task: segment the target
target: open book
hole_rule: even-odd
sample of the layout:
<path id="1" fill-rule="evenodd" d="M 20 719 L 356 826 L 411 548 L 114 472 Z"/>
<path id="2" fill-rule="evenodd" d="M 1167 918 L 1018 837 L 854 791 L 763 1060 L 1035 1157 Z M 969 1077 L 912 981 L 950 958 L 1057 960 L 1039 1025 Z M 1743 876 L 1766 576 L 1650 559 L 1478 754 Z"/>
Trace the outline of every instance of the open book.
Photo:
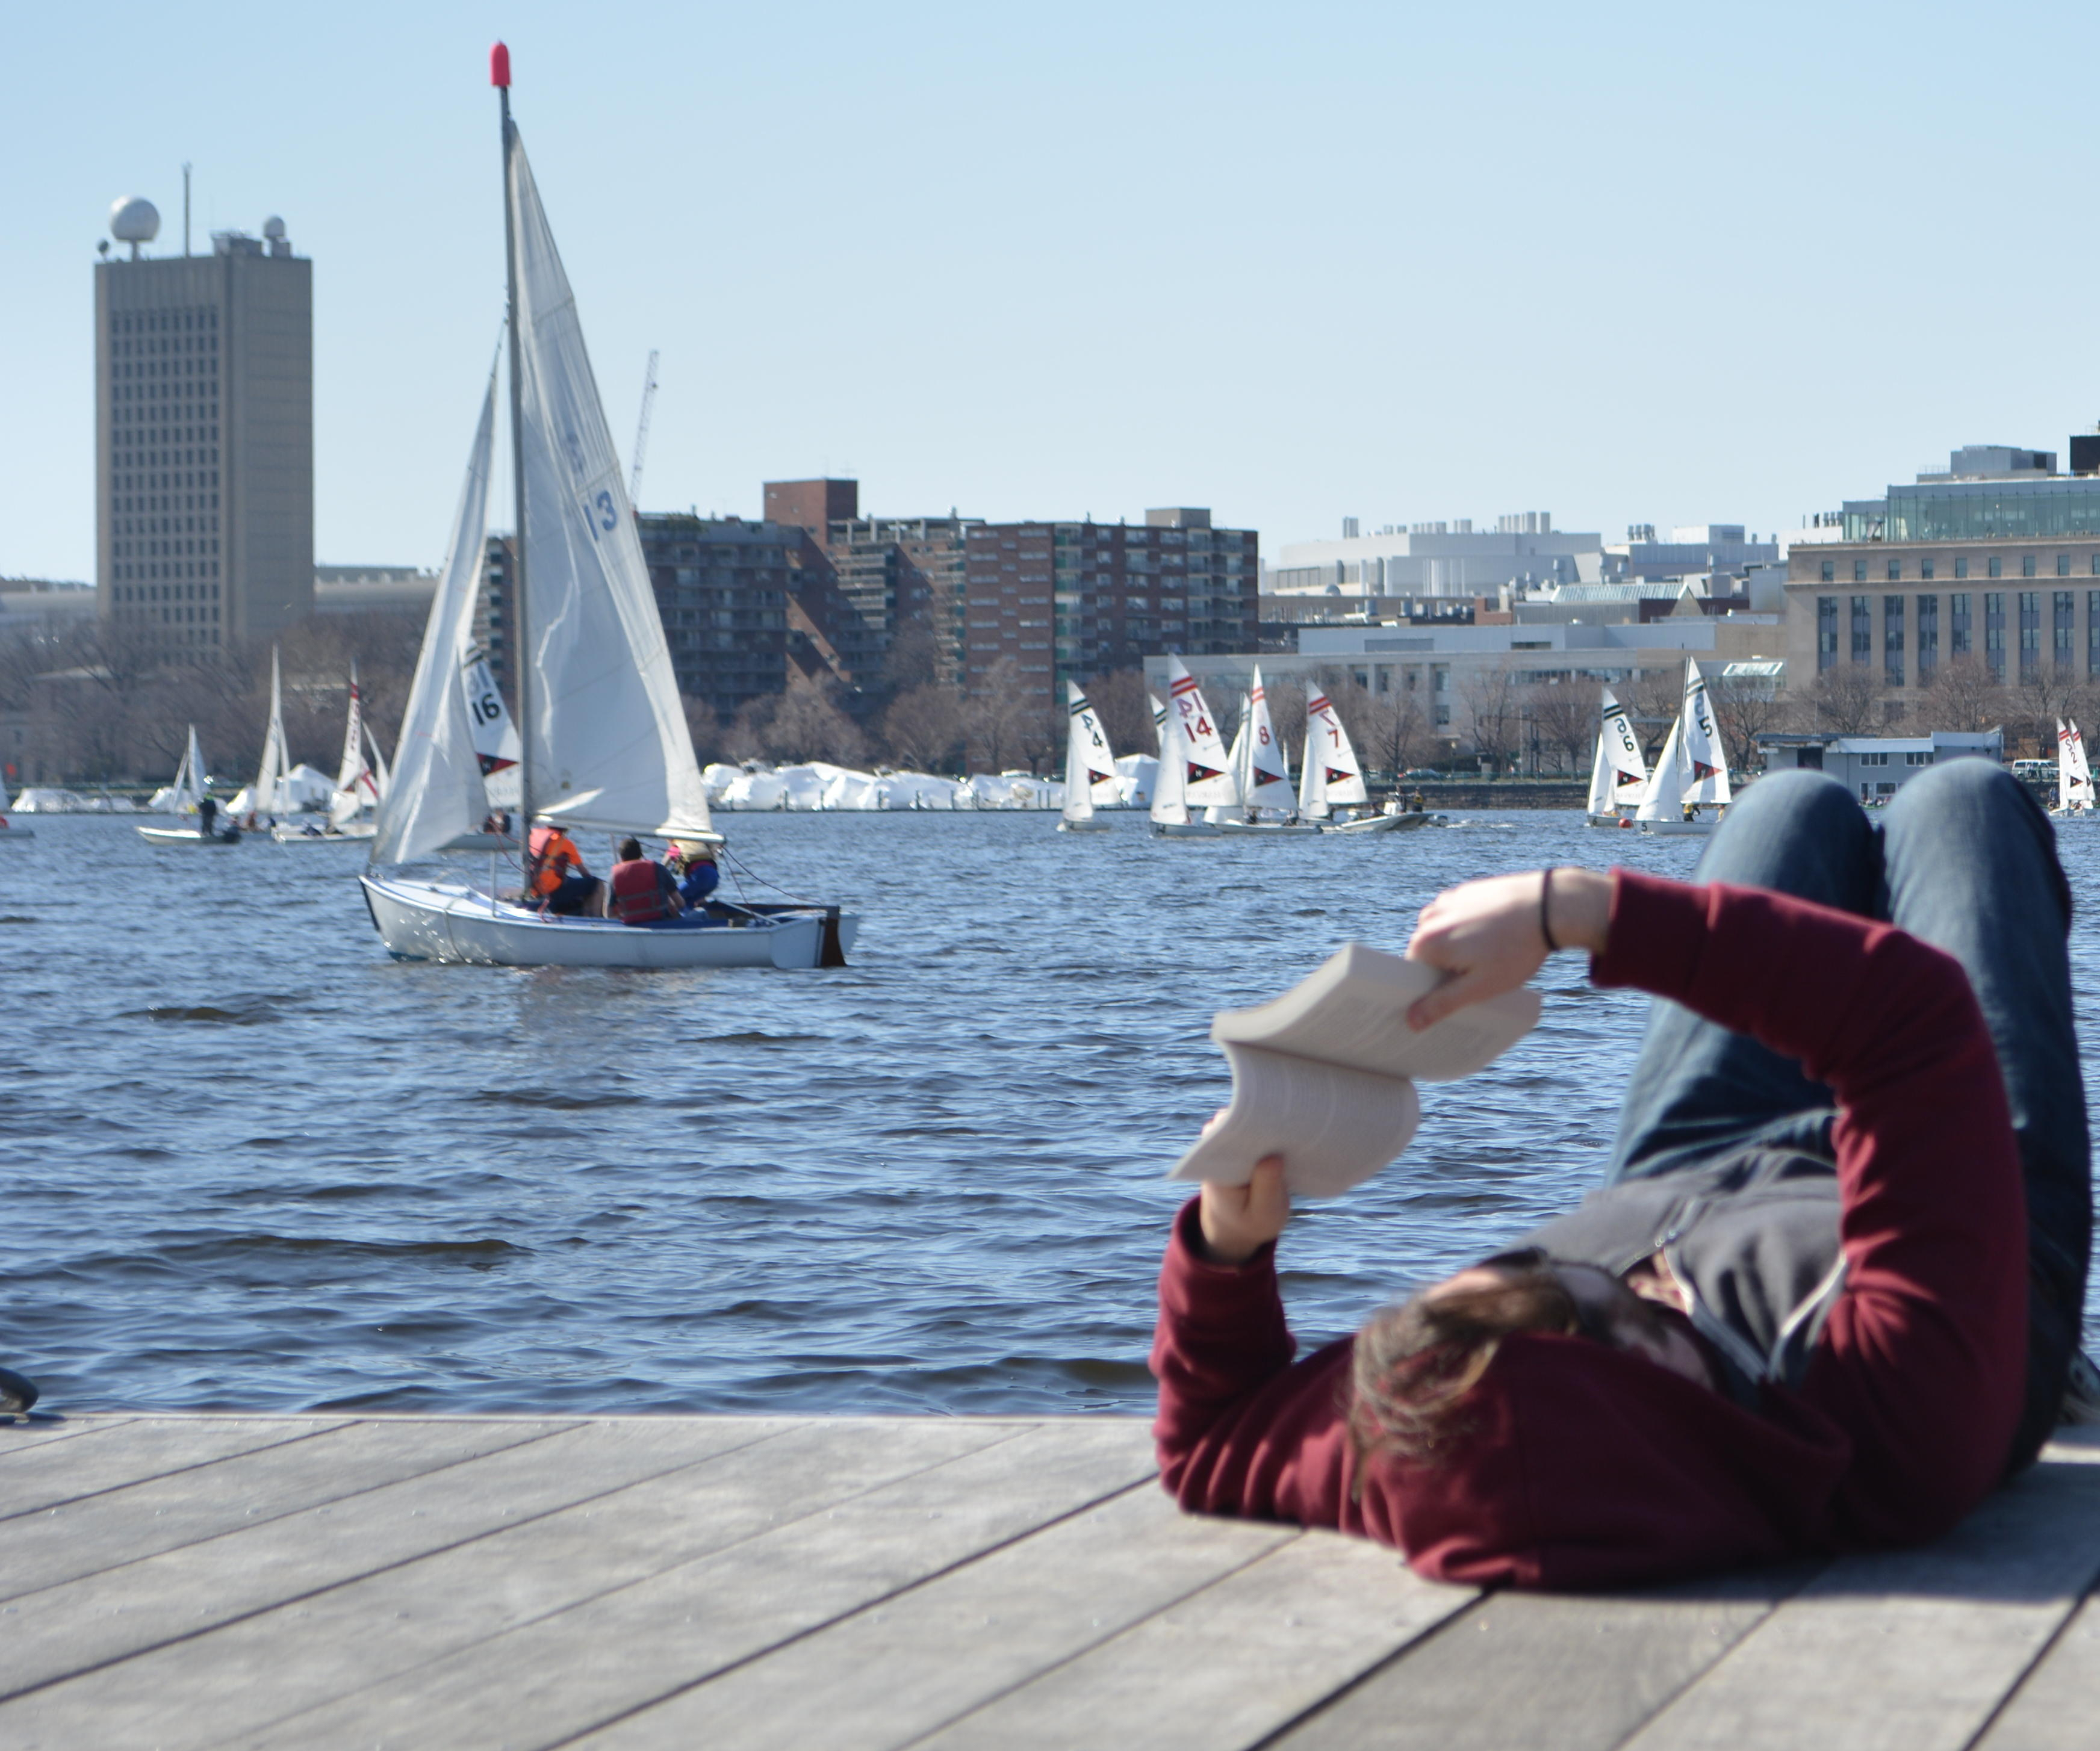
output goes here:
<path id="1" fill-rule="evenodd" d="M 1460 1078 L 1481 1069 L 1535 1025 L 1541 1009 L 1538 993 L 1524 988 L 1471 1005 L 1420 1033 L 1409 1030 L 1408 1007 L 1441 982 L 1443 975 L 1427 965 L 1351 943 L 1286 994 L 1256 1008 L 1219 1012 L 1210 1036 L 1222 1047 L 1233 1074 L 1233 1096 L 1226 1113 L 1175 1166 L 1171 1178 L 1244 1184 L 1258 1160 L 1272 1153 L 1285 1156 L 1290 1191 L 1296 1195 L 1330 1197 L 1369 1178 L 1401 1153 L 1418 1127 L 1420 1114 L 1414 1081 Z"/>

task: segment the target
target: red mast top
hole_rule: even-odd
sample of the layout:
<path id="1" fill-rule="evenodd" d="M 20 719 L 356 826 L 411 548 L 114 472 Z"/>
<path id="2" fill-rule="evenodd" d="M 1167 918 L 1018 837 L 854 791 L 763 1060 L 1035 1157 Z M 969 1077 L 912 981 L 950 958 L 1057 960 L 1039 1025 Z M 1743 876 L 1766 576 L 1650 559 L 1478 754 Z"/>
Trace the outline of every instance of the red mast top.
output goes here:
<path id="1" fill-rule="evenodd" d="M 492 86 L 508 90 L 511 83 L 511 77 L 509 51 L 506 44 L 499 41 L 493 45 L 490 52 L 490 75 Z"/>

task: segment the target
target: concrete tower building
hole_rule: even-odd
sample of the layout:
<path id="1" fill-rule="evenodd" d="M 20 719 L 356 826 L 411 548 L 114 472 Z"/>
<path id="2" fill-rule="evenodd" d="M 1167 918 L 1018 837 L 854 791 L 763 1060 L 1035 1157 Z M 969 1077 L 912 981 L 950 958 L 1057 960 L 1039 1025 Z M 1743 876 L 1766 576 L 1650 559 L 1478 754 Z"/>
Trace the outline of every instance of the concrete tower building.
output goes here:
<path id="1" fill-rule="evenodd" d="M 260 240 L 236 232 L 214 232 L 210 255 L 183 255 L 143 258 L 139 247 L 157 236 L 160 218 L 149 203 L 134 198 L 112 209 L 111 232 L 130 253 L 95 268 L 99 607 L 105 618 L 174 647 L 221 648 L 232 641 L 271 636 L 307 618 L 314 603 L 311 262 L 293 254 L 281 219 L 268 219 Z"/>

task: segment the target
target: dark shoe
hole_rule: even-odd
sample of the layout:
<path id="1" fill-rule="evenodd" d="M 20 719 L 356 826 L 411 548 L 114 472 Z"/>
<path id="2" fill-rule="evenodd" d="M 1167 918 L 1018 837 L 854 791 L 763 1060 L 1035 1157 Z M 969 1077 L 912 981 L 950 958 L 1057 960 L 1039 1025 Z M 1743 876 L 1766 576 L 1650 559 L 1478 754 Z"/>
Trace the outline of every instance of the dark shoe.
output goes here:
<path id="1" fill-rule="evenodd" d="M 2058 1421 L 2065 1425 L 2086 1425 L 2100 1423 L 2100 1369 L 2080 1350 L 2072 1351 Z"/>

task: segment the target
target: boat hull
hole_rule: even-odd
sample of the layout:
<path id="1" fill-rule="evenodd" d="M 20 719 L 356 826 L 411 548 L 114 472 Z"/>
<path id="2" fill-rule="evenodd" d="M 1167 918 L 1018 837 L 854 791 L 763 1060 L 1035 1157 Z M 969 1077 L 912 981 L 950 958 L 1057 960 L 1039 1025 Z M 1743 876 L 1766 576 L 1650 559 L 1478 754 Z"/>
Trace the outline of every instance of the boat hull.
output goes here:
<path id="1" fill-rule="evenodd" d="M 307 833 L 302 830 L 279 827 L 271 829 L 271 836 L 276 844 L 287 845 L 370 844 L 375 836 L 375 830 L 368 824 L 363 830 L 338 832 Z"/>
<path id="2" fill-rule="evenodd" d="M 1330 833 L 1352 834 L 1370 834 L 1418 829 L 1442 820 L 1442 816 L 1432 816 L 1426 812 L 1398 814 L 1379 814 L 1350 822 L 1331 822 L 1323 824 L 1321 831 Z"/>
<path id="3" fill-rule="evenodd" d="M 1170 838 L 1218 838 L 1224 836 L 1220 825 L 1206 822 L 1165 823 L 1154 821 L 1149 824 L 1154 836 Z"/>
<path id="4" fill-rule="evenodd" d="M 1254 823 L 1227 821 L 1215 824 L 1218 831 L 1229 836 L 1263 838 L 1313 836 L 1327 830 L 1321 823 L 1305 822 Z"/>
<path id="5" fill-rule="evenodd" d="M 1639 823 L 1639 830 L 1643 833 L 1662 836 L 1708 836 L 1715 831 L 1718 823 L 1707 821 L 1653 820 Z"/>
<path id="6" fill-rule="evenodd" d="M 711 967 L 804 969 L 826 964 L 827 922 L 835 923 L 837 965 L 857 935 L 858 917 L 841 915 L 830 920 L 822 908 L 751 915 L 746 922 L 710 927 L 633 928 L 613 920 L 549 917 L 492 898 L 488 891 L 460 880 L 368 874 L 360 878 L 376 928 L 395 957 L 457 964 L 525 967 L 553 966 L 660 969 Z"/>
<path id="7" fill-rule="evenodd" d="M 0 839 L 30 840 L 36 836 L 33 829 L 11 826 L 0 827 Z"/>
<path id="8" fill-rule="evenodd" d="M 1063 832 L 1105 831 L 1112 829 L 1109 822 L 1097 818 L 1079 819 L 1061 818 L 1057 831 Z"/>
<path id="9" fill-rule="evenodd" d="M 1608 829 L 1633 828 L 1636 823 L 1632 817 L 1617 814 L 1590 814 L 1586 818 L 1586 825 L 1593 827 Z"/>
<path id="10" fill-rule="evenodd" d="M 514 838 L 495 833 L 475 831 L 461 834 L 439 849 L 444 852 L 516 852 L 518 849 L 518 841 Z"/>
<path id="11" fill-rule="evenodd" d="M 240 836 L 238 828 L 230 828 L 206 836 L 194 828 L 168 828 L 139 827 L 135 830 L 148 841 L 158 845 L 186 847 L 223 846 L 238 844 Z"/>

